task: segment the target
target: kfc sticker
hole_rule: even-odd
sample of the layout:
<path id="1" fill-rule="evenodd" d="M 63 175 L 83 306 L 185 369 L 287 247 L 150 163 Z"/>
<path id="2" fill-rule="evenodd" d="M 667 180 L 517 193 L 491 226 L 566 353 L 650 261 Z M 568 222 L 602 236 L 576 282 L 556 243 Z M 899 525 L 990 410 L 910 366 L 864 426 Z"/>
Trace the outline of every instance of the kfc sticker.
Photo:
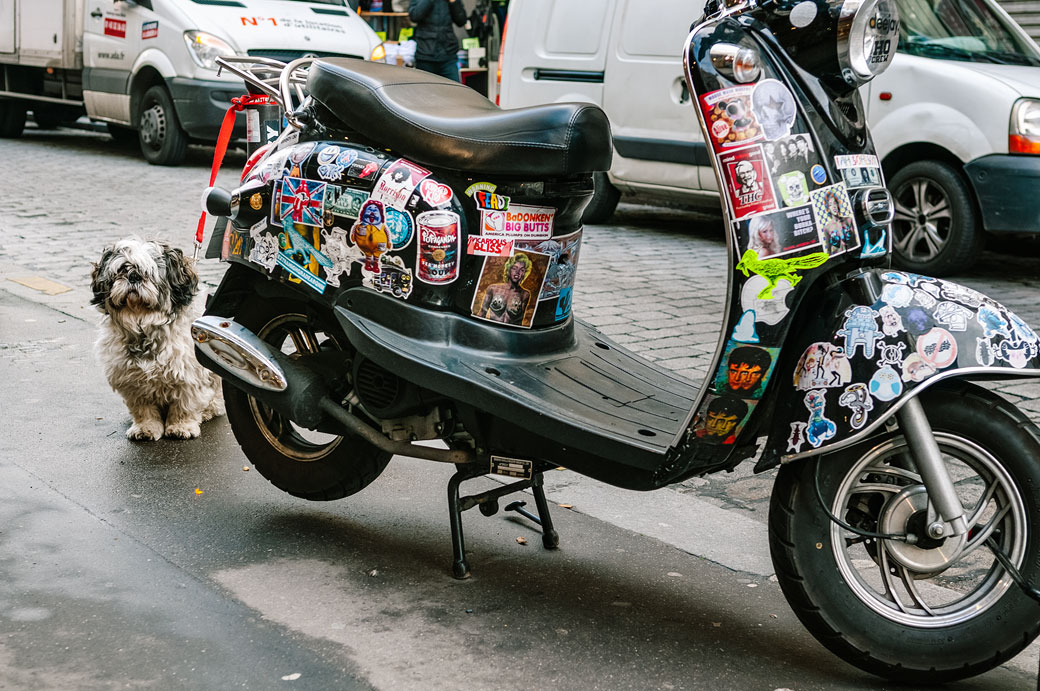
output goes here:
<path id="1" fill-rule="evenodd" d="M 766 169 L 766 165 L 761 147 L 754 146 L 720 154 L 719 161 L 726 174 L 727 188 L 735 219 L 776 209 L 774 193 Z"/>
<path id="2" fill-rule="evenodd" d="M 481 210 L 481 222 L 482 234 L 486 236 L 522 239 L 546 239 L 551 238 L 553 232 L 555 209 L 551 208 L 519 205 L 510 205 L 509 209 L 504 211 Z"/>
<path id="3" fill-rule="evenodd" d="M 496 238 L 481 236 L 469 236 L 467 240 L 467 254 L 481 256 L 511 256 L 513 249 L 513 240 L 504 238 Z"/>
<path id="4" fill-rule="evenodd" d="M 143 40 L 148 39 L 153 39 L 158 37 L 158 29 L 159 25 L 158 21 L 151 21 L 142 23 L 142 32 L 141 37 Z"/>
<path id="5" fill-rule="evenodd" d="M 111 36 L 118 38 L 125 39 L 127 22 L 124 20 L 109 18 L 105 18 L 104 23 L 104 35 Z"/>

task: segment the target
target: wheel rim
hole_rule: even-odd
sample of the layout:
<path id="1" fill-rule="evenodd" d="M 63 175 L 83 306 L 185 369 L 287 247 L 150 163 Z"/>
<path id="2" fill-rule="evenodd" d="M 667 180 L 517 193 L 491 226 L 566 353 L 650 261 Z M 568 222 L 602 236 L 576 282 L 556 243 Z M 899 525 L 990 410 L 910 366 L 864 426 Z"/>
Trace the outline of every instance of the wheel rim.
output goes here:
<path id="1" fill-rule="evenodd" d="M 162 144 L 166 137 L 167 123 L 166 113 L 160 104 L 154 103 L 153 105 L 142 112 L 140 132 L 141 139 L 146 145 L 155 150 L 161 149 Z"/>
<path id="2" fill-rule="evenodd" d="M 901 542 L 862 538 L 832 523 L 830 537 L 839 570 L 855 596 L 876 613 L 897 623 L 920 628 L 948 627 L 972 619 L 993 606 L 1014 583 L 984 543 L 991 536 L 1017 567 L 1023 563 L 1026 546 L 1026 511 L 1022 498 L 1006 471 L 990 453 L 967 439 L 947 433 L 934 434 L 965 510 L 970 533 L 958 543 L 953 537 L 918 549 Z M 909 521 L 902 521 L 904 530 L 893 530 L 893 519 L 909 503 L 921 507 L 922 479 L 913 471 L 900 467 L 908 455 L 905 438 L 894 438 L 880 444 L 858 460 L 839 487 L 831 510 L 853 526 L 875 532 L 880 529 L 903 534 Z M 908 558 L 907 552 L 915 550 L 914 558 Z"/>
<path id="3" fill-rule="evenodd" d="M 300 462 L 312 462 L 327 457 L 342 442 L 343 437 L 313 431 L 300 427 L 278 412 L 250 396 L 248 400 L 250 411 L 260 432 L 272 447 L 287 458 Z M 316 328 L 306 314 L 283 314 L 268 323 L 256 334 L 263 340 L 291 357 L 299 357 L 305 354 L 314 354 L 330 348 L 343 349 L 333 334 Z"/>
<path id="4" fill-rule="evenodd" d="M 895 215 L 893 220 L 894 248 L 905 259 L 916 262 L 927 262 L 935 259 L 946 247 L 952 231 L 953 219 L 950 200 L 945 190 L 935 182 L 927 178 L 917 177 L 907 181 L 898 188 L 894 196 Z"/>

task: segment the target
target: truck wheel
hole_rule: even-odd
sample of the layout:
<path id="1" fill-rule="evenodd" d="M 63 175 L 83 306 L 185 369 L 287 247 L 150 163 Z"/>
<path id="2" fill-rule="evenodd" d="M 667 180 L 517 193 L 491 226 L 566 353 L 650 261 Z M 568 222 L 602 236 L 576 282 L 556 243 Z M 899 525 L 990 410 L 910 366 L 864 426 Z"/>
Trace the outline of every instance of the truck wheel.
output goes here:
<path id="1" fill-rule="evenodd" d="M 894 265 L 913 272 L 935 276 L 947 276 L 967 268 L 973 263 L 982 247 L 984 237 L 979 224 L 971 192 L 959 172 L 953 166 L 940 161 L 926 160 L 912 163 L 899 170 L 889 182 L 896 209 L 893 227 Z"/>
<path id="2" fill-rule="evenodd" d="M 0 137 L 7 138 L 15 138 L 20 137 L 24 129 L 27 109 L 25 105 L 15 101 L 0 101 Z"/>
<path id="3" fill-rule="evenodd" d="M 593 172 L 594 193 L 591 200 L 584 210 L 582 223 L 595 224 L 608 222 L 613 214 L 620 199 L 620 192 L 610 182 L 606 172 Z"/>
<path id="4" fill-rule="evenodd" d="M 141 149 L 146 160 L 150 163 L 156 165 L 176 166 L 182 162 L 185 156 L 188 139 L 178 124 L 171 99 L 165 88 L 157 85 L 148 89 L 142 99 L 138 122 L 139 128 L 138 132 Z"/>
<path id="5" fill-rule="evenodd" d="M 295 425 L 292 421 L 231 384 L 224 382 L 223 391 L 228 420 L 237 441 L 258 472 L 278 488 L 294 496 L 313 501 L 335 500 L 357 493 L 376 479 L 386 467 L 391 456 L 359 438 L 314 432 Z M 301 302 L 286 300 L 257 300 L 249 301 L 234 318 L 273 347 L 289 355 L 330 351 L 351 347 L 330 316 L 320 317 Z"/>

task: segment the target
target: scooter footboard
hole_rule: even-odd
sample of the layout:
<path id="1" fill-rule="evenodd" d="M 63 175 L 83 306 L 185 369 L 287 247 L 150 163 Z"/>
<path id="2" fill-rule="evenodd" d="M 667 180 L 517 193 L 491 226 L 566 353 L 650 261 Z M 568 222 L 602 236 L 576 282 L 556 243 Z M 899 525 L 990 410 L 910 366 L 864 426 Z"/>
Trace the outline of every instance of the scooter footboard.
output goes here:
<path id="1" fill-rule="evenodd" d="M 421 311 L 411 305 L 366 290 L 348 290 L 335 309 L 336 317 L 357 351 L 399 376 L 429 390 L 466 403 L 567 447 L 630 467 L 652 470 L 659 466 L 683 430 L 698 390 L 682 377 L 653 365 L 610 341 L 588 325 L 574 319 L 552 328 L 529 331 L 508 331 L 448 312 Z"/>
<path id="2" fill-rule="evenodd" d="M 790 346 L 799 354 L 789 382 L 778 382 L 782 388 L 767 447 L 785 462 L 848 446 L 870 436 L 909 399 L 939 381 L 956 377 L 1000 379 L 1015 376 L 1040 376 L 1040 338 L 1021 318 L 999 303 L 966 286 L 921 275 L 875 269 L 848 278 L 829 294 L 827 305 L 814 316 Z"/>

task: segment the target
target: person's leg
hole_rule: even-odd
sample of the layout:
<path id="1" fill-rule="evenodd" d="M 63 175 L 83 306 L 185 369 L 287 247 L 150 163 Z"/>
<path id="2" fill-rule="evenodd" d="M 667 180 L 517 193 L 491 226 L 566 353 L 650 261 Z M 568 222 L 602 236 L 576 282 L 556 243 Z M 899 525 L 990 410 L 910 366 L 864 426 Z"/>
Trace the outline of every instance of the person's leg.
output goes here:
<path id="1" fill-rule="evenodd" d="M 422 60 L 416 59 L 416 68 L 442 76 L 457 82 L 461 82 L 457 61 L 458 60 L 452 59 L 441 61 L 434 61 Z"/>

